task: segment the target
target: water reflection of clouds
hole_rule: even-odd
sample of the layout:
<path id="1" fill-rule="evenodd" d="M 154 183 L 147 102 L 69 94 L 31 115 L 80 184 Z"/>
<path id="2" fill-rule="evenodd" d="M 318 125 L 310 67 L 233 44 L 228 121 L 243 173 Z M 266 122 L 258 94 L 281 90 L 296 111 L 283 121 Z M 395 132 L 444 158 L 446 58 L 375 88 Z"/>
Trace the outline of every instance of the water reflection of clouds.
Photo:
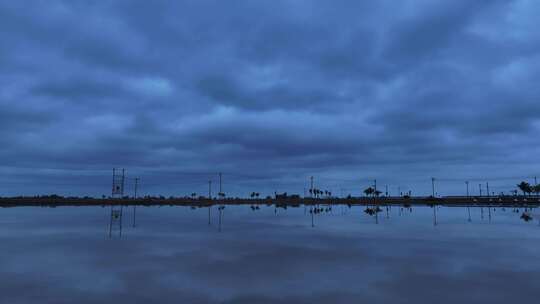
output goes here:
<path id="1" fill-rule="evenodd" d="M 0 303 L 100 303 L 104 302 L 127 303 L 179 303 L 346 303 L 357 302 L 382 303 L 431 303 L 480 302 L 507 303 L 509 297 L 517 301 L 534 301 L 539 295 L 534 282 L 540 281 L 540 272 L 538 243 L 540 226 L 521 222 L 517 216 L 497 214 L 491 225 L 477 219 L 467 224 L 465 209 L 440 208 L 440 226 L 432 227 L 430 208 L 415 208 L 412 214 L 399 216 L 395 207 L 389 220 L 382 215 L 378 226 L 359 208 L 354 208 L 346 215 L 337 214 L 316 216 L 316 228 L 311 228 L 309 214 L 304 217 L 303 208 L 289 209 L 275 216 L 272 207 L 253 212 L 246 207 L 226 207 L 223 233 L 218 233 L 215 224 L 207 226 L 207 209 L 169 208 L 138 208 L 139 227 L 134 229 L 126 225 L 123 239 L 107 239 L 107 208 L 59 208 L 52 210 L 38 208 L 4 209 L 0 214 L 2 250 L 0 254 Z M 129 211 L 123 219 L 129 223 Z"/>

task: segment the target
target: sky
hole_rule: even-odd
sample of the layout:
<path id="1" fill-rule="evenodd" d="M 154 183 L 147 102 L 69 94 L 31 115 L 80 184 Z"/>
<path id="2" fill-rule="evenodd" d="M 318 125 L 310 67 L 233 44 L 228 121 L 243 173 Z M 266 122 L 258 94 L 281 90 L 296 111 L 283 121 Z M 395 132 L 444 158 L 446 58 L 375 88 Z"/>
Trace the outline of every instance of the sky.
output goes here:
<path id="1" fill-rule="evenodd" d="M 537 137 L 540 126 L 540 54 L 540 1 L 482 1 L 132 1 L 0 1 L 0 196 L 56 193 L 64 195 L 110 195 L 112 167 L 127 169 L 127 191 L 132 191 L 134 177 L 140 177 L 140 193 L 170 195 L 207 194 L 209 179 L 217 193 L 217 172 L 223 172 L 223 191 L 232 196 L 244 196 L 255 190 L 263 195 L 282 192 L 303 194 L 312 175 L 318 188 L 331 190 L 335 194 L 358 194 L 377 179 L 378 187 L 393 194 L 409 190 L 418 195 L 431 194 L 431 177 L 436 178 L 437 195 L 465 194 L 465 180 L 471 181 L 471 192 L 489 181 L 493 192 L 507 191 L 524 178 L 531 182 L 540 169 L 537 158 L 540 147 Z"/>

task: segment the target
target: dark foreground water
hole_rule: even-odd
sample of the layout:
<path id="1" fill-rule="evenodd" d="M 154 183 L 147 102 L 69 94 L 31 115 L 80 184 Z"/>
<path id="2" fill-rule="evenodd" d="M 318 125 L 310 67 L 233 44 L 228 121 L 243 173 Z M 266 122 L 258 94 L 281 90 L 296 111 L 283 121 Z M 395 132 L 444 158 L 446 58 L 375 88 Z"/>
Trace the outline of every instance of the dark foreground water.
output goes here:
<path id="1" fill-rule="evenodd" d="M 312 228 L 310 212 L 304 213 L 304 207 L 275 210 L 266 206 L 253 212 L 249 206 L 227 206 L 223 214 L 222 231 L 218 232 L 218 207 L 212 209 L 212 224 L 208 225 L 208 208 L 192 209 L 184 207 L 137 207 L 136 228 L 132 227 L 133 207 L 123 208 L 122 236 L 116 221 L 109 239 L 110 207 L 8 208 L 0 209 L 0 303 L 329 303 L 537 303 L 540 299 L 540 227 L 537 219 L 527 223 L 520 219 L 520 214 L 498 208 L 492 211 L 490 223 L 487 207 L 481 220 L 481 209 L 471 209 L 471 223 L 466 208 L 441 208 L 437 210 L 438 226 L 433 226 L 433 208 L 415 206 L 411 212 L 393 207 L 387 219 L 385 211 L 379 214 L 378 224 L 359 207 L 348 208 L 334 207 L 331 213 L 315 216 Z"/>

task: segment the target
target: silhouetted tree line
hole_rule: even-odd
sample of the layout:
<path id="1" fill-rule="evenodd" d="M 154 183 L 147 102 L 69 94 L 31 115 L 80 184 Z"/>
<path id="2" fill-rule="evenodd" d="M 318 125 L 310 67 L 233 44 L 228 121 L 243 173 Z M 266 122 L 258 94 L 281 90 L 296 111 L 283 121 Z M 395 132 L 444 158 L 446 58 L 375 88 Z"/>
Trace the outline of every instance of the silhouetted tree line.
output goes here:
<path id="1" fill-rule="evenodd" d="M 328 198 L 332 196 L 332 192 L 327 190 L 322 190 L 318 189 L 314 188 L 316 189 L 309 189 L 309 193 L 316 198 L 320 198 L 324 195 L 327 199 Z"/>
<path id="2" fill-rule="evenodd" d="M 523 181 L 521 183 L 516 186 L 522 191 L 524 196 L 526 195 L 530 195 L 529 196 L 533 193 L 534 193 L 538 196 L 540 193 L 540 184 L 536 185 L 531 185 L 527 182 Z M 514 194 L 517 195 L 517 190 L 515 190 Z"/>

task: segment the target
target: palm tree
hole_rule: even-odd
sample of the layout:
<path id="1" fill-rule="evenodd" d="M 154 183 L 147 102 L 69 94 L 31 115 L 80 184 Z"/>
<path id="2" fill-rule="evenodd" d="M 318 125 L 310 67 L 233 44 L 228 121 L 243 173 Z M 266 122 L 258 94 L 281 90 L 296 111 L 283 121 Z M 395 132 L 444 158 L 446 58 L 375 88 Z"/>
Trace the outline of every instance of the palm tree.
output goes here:
<path id="1" fill-rule="evenodd" d="M 369 187 L 368 188 L 364 190 L 364 193 L 367 195 L 365 196 L 370 196 L 374 194 L 375 190 L 373 189 L 375 188 Z"/>
<path id="2" fill-rule="evenodd" d="M 521 182 L 521 183 L 516 186 L 523 192 L 523 193 L 525 197 L 526 193 L 530 194 L 532 192 L 532 188 L 531 188 L 530 184 L 524 181 Z"/>

